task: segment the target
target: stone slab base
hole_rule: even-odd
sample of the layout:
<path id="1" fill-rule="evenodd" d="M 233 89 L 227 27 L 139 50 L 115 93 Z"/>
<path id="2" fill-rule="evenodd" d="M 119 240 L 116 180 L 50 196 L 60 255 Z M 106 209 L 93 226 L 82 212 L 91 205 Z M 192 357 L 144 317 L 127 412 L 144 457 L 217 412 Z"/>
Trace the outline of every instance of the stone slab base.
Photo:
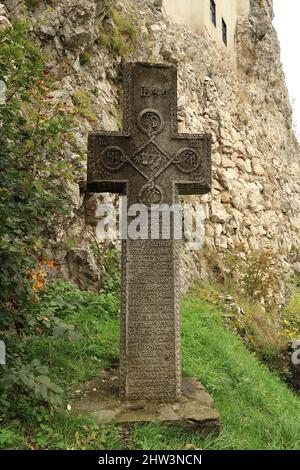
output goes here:
<path id="1" fill-rule="evenodd" d="M 182 378 L 182 397 L 178 402 L 170 403 L 165 403 L 145 401 L 124 402 L 119 399 L 118 373 L 117 368 L 103 371 L 101 379 L 89 382 L 84 386 L 80 392 L 80 397 L 75 406 L 75 410 L 80 413 L 86 413 L 95 418 L 99 424 L 106 424 L 111 423 L 122 424 L 160 422 L 171 423 L 178 423 L 191 430 L 196 430 L 206 434 L 212 433 L 217 434 L 220 428 L 220 421 L 219 414 L 214 408 L 212 399 L 201 384 L 194 379 Z"/>

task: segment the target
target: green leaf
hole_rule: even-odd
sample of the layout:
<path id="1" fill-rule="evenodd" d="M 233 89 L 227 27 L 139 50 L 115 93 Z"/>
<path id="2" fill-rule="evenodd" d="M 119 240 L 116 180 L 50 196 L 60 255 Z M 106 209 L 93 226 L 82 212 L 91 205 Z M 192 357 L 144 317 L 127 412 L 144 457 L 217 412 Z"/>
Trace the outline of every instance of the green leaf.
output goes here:
<path id="1" fill-rule="evenodd" d="M 45 384 L 41 383 L 39 386 L 39 392 L 42 398 L 46 401 L 48 400 L 47 386 Z"/>
<path id="2" fill-rule="evenodd" d="M 44 375 L 49 373 L 49 371 L 48 367 L 44 366 L 41 366 L 36 369 L 39 374 Z"/>
<path id="3" fill-rule="evenodd" d="M 35 379 L 38 383 L 46 385 L 49 387 L 51 385 L 51 381 L 50 377 L 43 375 L 35 377 Z"/>
<path id="4" fill-rule="evenodd" d="M 25 375 L 26 374 L 20 374 L 20 378 L 21 380 L 24 384 L 25 385 L 29 388 L 32 389 L 34 389 L 35 384 L 34 380 L 30 377 Z"/>
<path id="5" fill-rule="evenodd" d="M 63 389 L 54 383 L 52 382 L 48 385 L 49 389 L 58 394 L 63 394 Z"/>

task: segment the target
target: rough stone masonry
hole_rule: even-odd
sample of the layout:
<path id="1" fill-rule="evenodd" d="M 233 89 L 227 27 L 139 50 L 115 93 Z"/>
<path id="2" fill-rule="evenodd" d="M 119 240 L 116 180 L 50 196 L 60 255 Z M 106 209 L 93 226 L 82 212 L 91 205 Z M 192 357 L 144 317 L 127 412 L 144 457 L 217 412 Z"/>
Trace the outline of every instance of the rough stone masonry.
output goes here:
<path id="1" fill-rule="evenodd" d="M 90 133 L 89 140 L 88 174 L 87 187 L 89 192 L 114 192 L 127 194 L 129 206 L 140 202 L 150 210 L 152 205 L 172 205 L 178 202 L 178 194 L 205 194 L 211 190 L 211 144 L 209 135 L 177 134 L 177 69 L 173 66 L 138 63 L 124 66 L 124 124 L 123 133 L 112 132 Z M 179 300 L 180 285 L 179 280 L 179 244 L 171 230 L 171 239 L 126 239 L 122 241 L 122 297 L 121 332 L 120 397 L 127 400 L 141 400 L 145 399 L 175 401 L 181 397 Z"/>
<path id="2" fill-rule="evenodd" d="M 129 53 L 128 60 L 177 64 L 179 97 L 178 108 L 179 132 L 210 133 L 212 137 L 213 193 L 192 199 L 205 205 L 205 243 L 218 257 L 229 250 L 242 249 L 245 255 L 253 250 L 270 248 L 281 256 L 278 271 L 288 273 L 291 267 L 299 269 L 300 197 L 300 151 L 292 128 L 291 109 L 280 59 L 280 50 L 276 32 L 272 24 L 273 14 L 272 1 L 251 0 L 249 17 L 239 19 L 236 30 L 237 71 L 233 70 L 231 64 L 206 31 L 197 36 L 184 26 L 172 22 L 159 6 L 162 2 L 155 0 L 115 0 L 109 2 L 122 18 L 132 21 L 137 30 L 137 42 Z M 30 22 L 35 42 L 47 58 L 47 66 L 52 78 L 53 88 L 48 97 L 51 102 L 64 105 L 66 111 L 74 116 L 77 126 L 74 138 L 75 148 L 68 141 L 62 150 L 63 154 L 86 155 L 87 134 L 94 129 L 117 130 L 120 123 L 119 112 L 120 85 L 118 80 L 121 55 L 113 52 L 101 41 L 101 31 L 117 35 L 118 29 L 103 2 L 92 0 L 53 2 L 52 9 L 46 0 L 38 2 L 34 7 L 24 11 L 22 0 L 0 0 L 0 29 L 16 16 Z M 74 208 L 55 242 L 60 247 L 58 257 L 61 262 L 62 275 L 84 289 L 99 290 L 99 271 L 91 248 L 97 223 L 95 212 L 97 205 L 103 201 L 114 202 L 115 196 L 85 193 L 86 168 L 84 162 L 77 183 L 72 188 Z M 186 292 L 196 278 L 210 276 L 204 261 L 199 264 L 199 253 L 186 251 L 183 246 L 181 261 L 181 280 L 182 292 Z M 85 116 L 76 104 L 77 94 L 84 97 L 88 105 L 89 117 Z M 284 303 L 284 285 L 275 290 L 279 305 Z M 65 237 L 75 241 L 72 247 L 59 244 Z M 80 63 L 80 57 L 87 51 L 90 55 L 87 64 Z"/>

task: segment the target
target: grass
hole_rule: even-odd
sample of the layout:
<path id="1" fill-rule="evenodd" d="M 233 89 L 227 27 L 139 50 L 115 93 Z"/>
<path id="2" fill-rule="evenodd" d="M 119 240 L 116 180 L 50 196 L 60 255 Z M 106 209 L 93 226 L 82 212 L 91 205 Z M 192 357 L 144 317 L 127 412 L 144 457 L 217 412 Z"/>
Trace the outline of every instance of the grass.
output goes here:
<path id="1" fill-rule="evenodd" d="M 282 320 L 286 320 L 290 317 L 282 311 L 280 317 L 278 312 L 264 310 L 260 304 L 250 301 L 249 297 L 244 296 L 232 281 L 221 283 L 211 281 L 209 286 L 204 283 L 199 283 L 197 287 L 197 296 L 217 306 L 220 315 L 223 316 L 225 322 L 232 331 L 240 336 L 248 349 L 257 353 L 258 357 L 271 368 L 280 372 L 281 366 L 281 356 L 291 338 L 299 335 L 299 330 L 293 329 L 293 331 L 287 328 L 288 325 Z M 224 305 L 221 299 L 230 295 L 236 304 L 243 310 L 243 314 L 238 313 L 236 310 Z"/>
<path id="2" fill-rule="evenodd" d="M 101 21 L 99 24 L 99 36 L 100 44 L 108 49 L 112 53 L 118 56 L 121 56 L 123 60 L 126 60 L 131 53 L 134 45 L 137 39 L 138 32 L 133 23 L 131 19 L 125 17 L 115 9 L 111 7 L 110 14 L 113 21 L 114 27 L 112 31 L 106 31 Z"/>
<path id="3" fill-rule="evenodd" d="M 97 118 L 93 104 L 93 97 L 91 93 L 85 90 L 77 90 L 72 97 L 73 102 L 79 114 L 80 114 L 85 118 L 93 122 L 97 120 Z"/>
<path id="4" fill-rule="evenodd" d="M 204 438 L 196 433 L 187 433 L 179 427 L 156 424 L 131 426 L 128 431 L 114 426 L 99 426 L 91 419 L 81 416 L 74 416 L 66 410 L 67 403 L 72 403 L 74 392 L 85 380 L 98 376 L 101 369 L 115 362 L 118 358 L 119 340 L 119 304 L 116 291 L 106 292 L 99 296 L 93 293 L 81 292 L 71 285 L 60 283 L 49 287 L 42 301 L 41 313 L 45 315 L 50 313 L 75 326 L 80 335 L 79 341 L 71 341 L 65 337 L 57 338 L 45 333 L 28 336 L 25 340 L 25 353 L 28 360 L 38 358 L 51 368 L 52 377 L 64 390 L 64 409 L 54 413 L 43 403 L 36 403 L 34 409 L 26 397 L 19 397 L 14 412 L 2 420 L 0 434 L 0 448 L 53 449 L 184 449 L 187 445 L 199 449 L 300 449 L 300 423 L 296 418 L 300 413 L 300 399 L 275 375 L 262 365 L 254 354 L 249 352 L 239 338 L 224 328 L 222 307 L 200 299 L 199 292 L 204 292 L 197 287 L 182 301 L 182 342 L 183 360 L 182 367 L 184 375 L 198 378 L 212 395 L 221 416 L 222 430 L 220 436 Z"/>

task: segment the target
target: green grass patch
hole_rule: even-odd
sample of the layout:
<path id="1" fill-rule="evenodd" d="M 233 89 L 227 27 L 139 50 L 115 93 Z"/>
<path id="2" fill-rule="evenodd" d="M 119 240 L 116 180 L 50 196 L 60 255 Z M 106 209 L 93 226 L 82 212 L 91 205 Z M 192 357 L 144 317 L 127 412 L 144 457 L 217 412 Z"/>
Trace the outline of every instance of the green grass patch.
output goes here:
<path id="1" fill-rule="evenodd" d="M 49 316 L 54 315 L 68 324 L 74 325 L 79 338 L 73 341 L 66 335 L 62 337 L 39 335 L 30 336 L 25 340 L 26 348 L 25 358 L 29 361 L 37 358 L 44 364 L 48 365 L 52 373 L 53 380 L 67 390 L 85 380 L 98 376 L 100 368 L 104 368 L 119 360 L 119 320 L 120 316 L 118 295 L 112 292 L 107 292 L 101 296 L 91 292 L 84 292 L 71 285 L 61 282 L 48 288 L 41 305 L 41 315 Z"/>
<path id="2" fill-rule="evenodd" d="M 198 449 L 300 449 L 300 423 L 296 418 L 300 411 L 300 399 L 247 349 L 240 338 L 224 328 L 222 307 L 199 298 L 199 290 L 195 289 L 182 301 L 182 327 L 183 375 L 198 378 L 212 395 L 221 416 L 222 431 L 218 437 L 203 438 L 198 433 L 188 433 L 179 427 L 156 424 L 131 426 L 129 435 L 121 428 L 113 426 L 100 426 L 88 417 L 74 416 L 65 409 L 54 411 L 48 405 L 38 402 L 34 409 L 26 397 L 19 397 L 15 412 L 2 419 L 0 448 L 65 449 L 183 449 L 188 445 Z M 72 341 L 66 335 L 57 338 L 45 332 L 24 338 L 26 359 L 38 359 L 50 368 L 51 378 L 64 389 L 64 408 L 71 403 L 76 389 L 86 380 L 99 376 L 101 369 L 117 361 L 119 353 L 119 303 L 117 286 L 100 294 L 81 292 L 71 285 L 59 283 L 48 287 L 40 307 L 42 315 L 54 315 L 62 320 L 75 326 L 75 331 L 79 333 L 79 339 Z"/>

